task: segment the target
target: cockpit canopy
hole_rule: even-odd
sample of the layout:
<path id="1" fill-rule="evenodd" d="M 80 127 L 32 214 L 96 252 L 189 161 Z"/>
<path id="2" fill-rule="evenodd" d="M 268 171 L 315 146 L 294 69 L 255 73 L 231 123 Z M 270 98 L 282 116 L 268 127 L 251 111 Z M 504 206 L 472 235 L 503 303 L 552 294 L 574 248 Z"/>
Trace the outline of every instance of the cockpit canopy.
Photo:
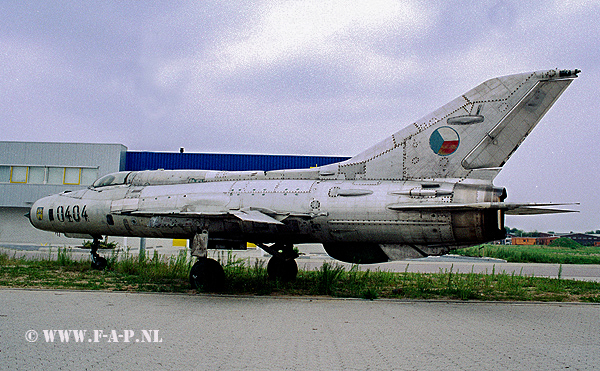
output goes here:
<path id="1" fill-rule="evenodd" d="M 219 172 L 202 170 L 156 170 L 154 171 L 125 171 L 108 174 L 98 179 L 92 184 L 91 188 L 98 188 L 111 186 L 126 185 L 142 186 L 153 185 L 182 184 L 204 182 L 208 173 L 215 174 Z"/>
<path id="2" fill-rule="evenodd" d="M 126 184 L 127 176 L 132 173 L 127 171 L 125 172 L 120 172 L 108 174 L 98 179 L 92 184 L 92 188 L 97 188 L 101 187 Z"/>

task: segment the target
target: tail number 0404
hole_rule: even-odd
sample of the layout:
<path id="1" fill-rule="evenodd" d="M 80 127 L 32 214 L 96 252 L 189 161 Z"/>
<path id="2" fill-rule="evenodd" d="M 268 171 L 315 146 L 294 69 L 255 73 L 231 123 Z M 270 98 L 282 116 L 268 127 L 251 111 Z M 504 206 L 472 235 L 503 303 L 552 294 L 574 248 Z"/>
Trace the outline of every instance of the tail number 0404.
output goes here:
<path id="1" fill-rule="evenodd" d="M 68 222 L 79 222 L 82 220 L 89 221 L 88 216 L 86 209 L 86 204 L 81 207 L 79 205 L 67 206 L 58 206 L 56 209 L 56 216 L 58 221 L 63 222 L 67 221 Z"/>

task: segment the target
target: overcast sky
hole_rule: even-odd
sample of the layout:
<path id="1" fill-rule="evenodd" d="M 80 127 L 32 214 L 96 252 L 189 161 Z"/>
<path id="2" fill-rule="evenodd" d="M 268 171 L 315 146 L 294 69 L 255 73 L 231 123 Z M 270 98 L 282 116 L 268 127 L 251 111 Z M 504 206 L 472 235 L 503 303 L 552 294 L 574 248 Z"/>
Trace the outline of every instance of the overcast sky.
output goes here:
<path id="1" fill-rule="evenodd" d="M 557 68 L 583 70 L 507 164 L 494 183 L 507 188 L 510 202 L 582 202 L 577 215 L 507 217 L 507 225 L 527 230 L 580 231 L 600 229 L 600 108 L 599 99 L 600 73 L 600 2 L 594 0 L 562 1 L 404 1 L 382 0 L 354 1 L 153 1 L 5 1 L 0 2 L 0 140 L 111 143 L 123 143 L 129 150 L 160 151 L 215 152 L 352 156 L 358 153 L 491 77 L 516 73 Z"/>

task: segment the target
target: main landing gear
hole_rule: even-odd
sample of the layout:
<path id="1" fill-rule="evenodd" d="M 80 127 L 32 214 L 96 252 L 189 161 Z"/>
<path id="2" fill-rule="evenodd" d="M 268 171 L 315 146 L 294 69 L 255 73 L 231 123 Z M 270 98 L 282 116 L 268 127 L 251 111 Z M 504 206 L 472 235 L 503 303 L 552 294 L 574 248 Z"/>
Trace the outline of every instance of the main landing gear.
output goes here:
<path id="1" fill-rule="evenodd" d="M 190 271 L 190 284 L 192 288 L 195 288 L 201 291 L 215 292 L 220 291 L 223 289 L 225 281 L 225 276 L 224 271 L 219 262 L 213 259 L 205 257 L 200 257 L 192 267 Z"/>
<path id="2" fill-rule="evenodd" d="M 93 240 L 91 250 L 91 267 L 94 269 L 100 270 L 104 270 L 106 268 L 107 264 L 107 260 L 103 257 L 100 256 L 97 252 L 98 249 L 100 245 L 100 238 L 98 237 L 94 237 Z"/>
<path id="3" fill-rule="evenodd" d="M 197 257 L 197 262 L 191 267 L 189 279 L 191 287 L 201 291 L 215 292 L 220 291 L 224 288 L 225 280 L 225 276 L 224 271 L 220 263 L 213 259 L 207 257 L 208 239 L 208 231 L 204 230 L 200 234 L 196 234 L 190 241 L 191 255 Z"/>
<path id="4" fill-rule="evenodd" d="M 272 255 L 267 265 L 267 271 L 268 275 L 271 280 L 279 280 L 285 282 L 294 281 L 297 275 L 298 267 L 295 260 L 299 255 L 293 248 L 293 244 L 276 243 L 269 246 L 260 243 L 256 245 Z"/>
<path id="5" fill-rule="evenodd" d="M 195 236 L 190 241 L 191 255 L 198 259 L 191 269 L 189 278 L 191 287 L 202 291 L 215 292 L 220 291 L 224 288 L 225 282 L 225 274 L 221 265 L 215 260 L 207 257 L 208 237 L 208 231 L 203 231 Z M 293 244 L 288 244 L 276 243 L 272 245 L 267 245 L 260 243 L 256 245 L 272 255 L 267 265 L 267 272 L 270 279 L 286 282 L 295 280 L 298 271 L 298 267 L 295 260 L 298 256 L 297 252 L 293 249 Z"/>

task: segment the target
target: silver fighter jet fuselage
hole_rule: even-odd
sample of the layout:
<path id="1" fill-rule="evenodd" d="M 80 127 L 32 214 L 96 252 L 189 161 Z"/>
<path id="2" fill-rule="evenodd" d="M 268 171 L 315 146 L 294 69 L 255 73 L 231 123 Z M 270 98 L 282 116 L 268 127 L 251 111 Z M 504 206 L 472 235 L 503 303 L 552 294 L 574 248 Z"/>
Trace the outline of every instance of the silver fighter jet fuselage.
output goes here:
<path id="1" fill-rule="evenodd" d="M 505 204 L 506 190 L 493 186 L 493 180 L 511 155 L 577 75 L 578 70 L 550 70 L 500 77 L 487 81 L 372 147 L 346 161 L 310 169 L 292 170 L 227 172 L 196 170 L 164 170 L 114 173 L 100 178 L 87 190 L 63 193 L 38 200 L 32 207 L 29 219 L 36 228 L 73 235 L 87 235 L 97 239 L 104 235 L 150 237 L 186 238 L 191 240 L 192 254 L 202 258 L 213 243 L 232 246 L 252 241 L 286 260 L 292 255 L 285 253 L 292 244 L 321 242 L 332 257 L 348 262 L 372 263 L 445 253 L 452 248 L 504 238 L 504 215 L 560 212 L 565 211 L 543 208 L 551 204 Z"/>

